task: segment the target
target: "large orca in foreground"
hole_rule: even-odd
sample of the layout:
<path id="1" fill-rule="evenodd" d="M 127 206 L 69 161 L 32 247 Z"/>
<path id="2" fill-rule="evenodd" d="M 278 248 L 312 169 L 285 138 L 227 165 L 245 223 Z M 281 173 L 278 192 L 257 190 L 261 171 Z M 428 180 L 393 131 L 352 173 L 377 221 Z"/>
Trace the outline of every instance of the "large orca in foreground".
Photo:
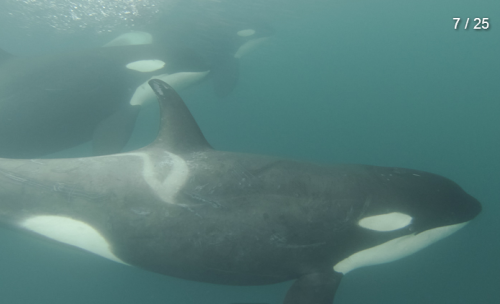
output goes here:
<path id="1" fill-rule="evenodd" d="M 136 266 L 154 272 L 186 279 L 227 285 L 260 285 L 295 280 L 283 302 L 287 304 L 332 304 L 337 287 L 343 276 L 356 268 L 393 261 L 413 253 L 457 231 L 480 213 L 481 204 L 449 179 L 433 174 L 414 170 L 363 165 L 346 165 L 328 166 L 257 155 L 218 151 L 211 148 L 182 100 L 171 87 L 159 80 L 150 80 L 161 105 L 161 128 L 157 139 L 149 146 L 129 153 L 73 159 L 22 160 L 0 159 L 0 222 L 4 225 L 83 249 L 124 264 Z"/>
<path id="2" fill-rule="evenodd" d="M 0 157 L 13 158 L 36 158 L 81 144 L 92 140 L 95 156 L 120 152 L 127 142 L 133 129 L 139 110 L 148 97 L 141 89 L 140 84 L 153 77 L 165 80 L 175 87 L 181 89 L 198 81 L 208 74 L 209 68 L 203 59 L 191 50 L 158 44 L 151 44 L 146 33 L 133 33 L 126 36 L 136 35 L 133 42 L 116 39 L 105 47 L 75 52 L 34 57 L 17 57 L 0 50 Z"/>

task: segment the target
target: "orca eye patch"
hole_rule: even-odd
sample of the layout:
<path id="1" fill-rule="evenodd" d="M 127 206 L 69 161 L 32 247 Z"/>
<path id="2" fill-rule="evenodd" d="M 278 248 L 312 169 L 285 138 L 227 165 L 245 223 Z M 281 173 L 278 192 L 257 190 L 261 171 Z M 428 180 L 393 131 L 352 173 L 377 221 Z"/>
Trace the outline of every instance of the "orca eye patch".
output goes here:
<path id="1" fill-rule="evenodd" d="M 141 72 L 150 72 L 155 71 L 161 69 L 165 66 L 165 62 L 164 62 L 160 60 L 142 60 L 138 61 L 132 62 L 126 65 L 127 68 L 133 70 Z"/>
<path id="2" fill-rule="evenodd" d="M 412 217 L 406 214 L 397 212 L 390 213 L 372 216 L 366 217 L 362 219 L 358 222 L 358 225 L 364 228 L 377 231 L 391 231 L 399 229 L 407 226 L 412 222 Z"/>
<path id="3" fill-rule="evenodd" d="M 255 30 L 251 29 L 244 29 L 246 30 L 241 30 L 237 32 L 237 35 L 241 37 L 246 37 L 251 36 L 255 34 Z"/>

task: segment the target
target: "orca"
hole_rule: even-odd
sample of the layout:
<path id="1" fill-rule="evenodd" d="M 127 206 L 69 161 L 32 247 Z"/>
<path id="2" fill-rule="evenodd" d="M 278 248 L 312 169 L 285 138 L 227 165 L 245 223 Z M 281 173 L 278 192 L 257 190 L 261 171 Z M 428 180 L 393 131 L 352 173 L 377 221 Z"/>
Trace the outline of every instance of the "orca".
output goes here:
<path id="1" fill-rule="evenodd" d="M 172 87 L 157 78 L 149 81 L 160 102 L 161 124 L 157 139 L 150 145 L 132 152 L 86 158 L 29 160 L 25 159 L 0 159 L 0 223 L 4 226 L 82 249 L 123 264 L 174 277 L 217 284 L 238 285 L 261 285 L 295 280 L 283 299 L 285 304 L 331 304 L 342 277 L 357 268 L 394 261 L 414 253 L 451 234 L 463 227 L 481 212 L 481 204 L 454 182 L 439 175 L 410 169 L 360 165 L 325 165 L 258 155 L 215 150 L 210 146 L 189 110 Z"/>
<path id="2" fill-rule="evenodd" d="M 176 88 L 183 89 L 201 80 L 209 72 L 209 66 L 202 57 L 190 49 L 153 43 L 150 33 L 133 32 L 121 36 L 100 48 L 65 53 L 31 57 L 17 57 L 0 49 L 0 157 L 11 158 L 37 158 L 87 142 L 92 140 L 94 156 L 120 152 L 127 142 L 133 129 L 139 111 L 146 101 L 147 94 L 138 95 L 134 90 L 140 90 L 142 82 L 155 77 L 168 81 Z"/>
<path id="3" fill-rule="evenodd" d="M 148 31 L 154 33 L 155 40 L 168 45 L 182 45 L 197 50 L 210 65 L 210 77 L 215 95 L 220 98 L 225 98 L 231 94 L 238 84 L 240 71 L 240 60 L 261 46 L 273 37 L 274 31 L 272 27 L 266 22 L 246 21 L 227 19 L 227 17 L 220 20 L 199 20 L 197 24 L 192 24 L 192 18 L 182 26 L 172 24 L 170 20 L 162 26 L 157 26 Z"/>
<path id="4" fill-rule="evenodd" d="M 238 83 L 240 66 L 240 59 L 257 49 L 272 37 L 273 31 L 271 27 L 267 25 L 251 25 L 245 26 L 241 24 L 232 27 L 226 31 L 224 44 L 219 41 L 212 54 L 211 61 L 215 62 L 211 71 L 211 76 L 215 93 L 217 97 L 223 98 L 227 96 L 234 90 Z"/>

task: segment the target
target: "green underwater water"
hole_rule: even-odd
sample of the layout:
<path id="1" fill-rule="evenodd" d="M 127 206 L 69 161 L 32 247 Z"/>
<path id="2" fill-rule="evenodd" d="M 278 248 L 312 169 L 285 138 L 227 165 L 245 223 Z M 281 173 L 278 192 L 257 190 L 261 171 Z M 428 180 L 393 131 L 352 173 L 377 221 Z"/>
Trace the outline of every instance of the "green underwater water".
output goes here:
<path id="1" fill-rule="evenodd" d="M 454 180 L 484 205 L 481 215 L 458 233 L 412 256 L 396 262 L 359 269 L 345 276 L 337 292 L 335 304 L 370 303 L 442 304 L 497 303 L 500 298 L 500 36 L 500 2 L 452 0 L 425 1 L 381 0 L 303 1 L 294 0 L 259 3 L 276 31 L 273 39 L 241 61 L 239 85 L 230 96 L 222 100 L 213 96 L 211 88 L 207 82 L 181 93 L 210 143 L 215 149 L 274 155 L 324 163 L 355 163 L 412 168 L 436 173 Z M 290 283 L 253 287 L 229 287 L 179 280 L 120 265 L 95 256 L 5 230 L 0 230 L 0 303 L 16 304 L 33 303 L 75 304 L 134 303 L 216 304 L 243 303 L 280 303 Z M 0 19 L 0 47 L 28 54 L 41 50 L 46 51 L 80 47 L 98 41 L 80 41 L 81 36 L 47 39 L 29 35 L 17 28 L 8 29 Z M 128 150 L 142 146 L 153 140 L 157 127 L 157 106 L 153 105 L 141 114 Z M 454 29 L 454 18 L 489 18 L 491 27 L 487 30 Z M 236 14 L 244 14 L 248 1 L 236 1 L 229 4 Z M 70 151 L 75 156 L 88 153 L 87 146 Z"/>

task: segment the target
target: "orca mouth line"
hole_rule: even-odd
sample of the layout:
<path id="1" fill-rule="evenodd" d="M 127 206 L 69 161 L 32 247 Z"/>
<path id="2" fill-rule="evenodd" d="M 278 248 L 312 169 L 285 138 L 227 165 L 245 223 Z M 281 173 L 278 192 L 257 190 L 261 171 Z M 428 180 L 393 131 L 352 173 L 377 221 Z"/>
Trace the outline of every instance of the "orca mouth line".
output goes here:
<path id="1" fill-rule="evenodd" d="M 386 263 L 398 260 L 405 257 L 413 254 L 440 240 L 449 236 L 464 227 L 468 222 L 462 223 L 430 229 L 418 234 L 411 234 L 399 237 L 373 247 L 355 253 L 336 264 L 333 268 L 336 272 L 344 274 L 361 267 Z"/>

